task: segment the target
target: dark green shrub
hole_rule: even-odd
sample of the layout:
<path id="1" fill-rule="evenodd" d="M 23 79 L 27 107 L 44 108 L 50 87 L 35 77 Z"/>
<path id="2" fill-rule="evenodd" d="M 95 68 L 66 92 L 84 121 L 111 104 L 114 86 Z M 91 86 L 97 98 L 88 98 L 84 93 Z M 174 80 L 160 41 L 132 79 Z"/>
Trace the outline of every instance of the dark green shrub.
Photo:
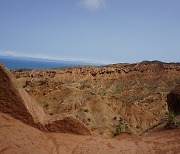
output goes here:
<path id="1" fill-rule="evenodd" d="M 169 112 L 168 115 L 167 119 L 168 121 L 166 125 L 165 124 L 165 128 L 169 129 L 173 129 L 177 127 L 174 117 L 174 113 L 173 112 Z"/>
<path id="2" fill-rule="evenodd" d="M 114 136 L 115 136 L 121 133 L 122 131 L 120 125 L 117 125 L 115 126 L 116 130 L 114 134 Z"/>
<path id="3" fill-rule="evenodd" d="M 173 123 L 174 121 L 174 116 L 173 112 L 169 112 L 168 115 L 168 123 Z"/>

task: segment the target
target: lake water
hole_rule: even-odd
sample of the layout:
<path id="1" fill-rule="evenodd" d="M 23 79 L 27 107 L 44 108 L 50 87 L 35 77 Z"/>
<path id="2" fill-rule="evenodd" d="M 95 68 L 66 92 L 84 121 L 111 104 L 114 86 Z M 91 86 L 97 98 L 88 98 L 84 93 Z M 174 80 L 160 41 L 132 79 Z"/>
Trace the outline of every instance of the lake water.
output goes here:
<path id="1" fill-rule="evenodd" d="M 0 63 L 1 63 L 7 67 L 7 68 L 12 69 L 19 69 L 23 68 L 32 69 L 49 68 L 57 68 L 66 67 L 82 65 L 87 65 L 86 63 L 78 62 L 59 61 L 44 60 L 32 59 L 15 58 L 7 57 L 0 57 Z"/>

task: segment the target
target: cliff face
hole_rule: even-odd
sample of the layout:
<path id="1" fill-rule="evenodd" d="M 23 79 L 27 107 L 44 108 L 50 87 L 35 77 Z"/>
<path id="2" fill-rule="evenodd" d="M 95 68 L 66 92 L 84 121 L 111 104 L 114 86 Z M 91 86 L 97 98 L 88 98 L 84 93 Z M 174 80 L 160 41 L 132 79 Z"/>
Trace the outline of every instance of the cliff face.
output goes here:
<path id="1" fill-rule="evenodd" d="M 167 108 L 166 98 L 168 93 L 177 85 L 180 84 L 180 64 L 168 64 L 155 61 L 153 62 L 145 62 L 133 64 L 117 64 L 97 67 L 93 66 L 76 67 L 60 69 L 38 70 L 15 70 L 13 73 L 24 88 L 39 104 L 42 107 L 46 114 L 52 115 L 56 115 L 64 113 L 72 115 L 80 120 L 94 132 L 106 136 L 113 136 L 116 132 L 118 127 L 120 127 L 121 132 L 128 132 L 138 134 L 140 134 L 160 123 L 166 118 Z"/>

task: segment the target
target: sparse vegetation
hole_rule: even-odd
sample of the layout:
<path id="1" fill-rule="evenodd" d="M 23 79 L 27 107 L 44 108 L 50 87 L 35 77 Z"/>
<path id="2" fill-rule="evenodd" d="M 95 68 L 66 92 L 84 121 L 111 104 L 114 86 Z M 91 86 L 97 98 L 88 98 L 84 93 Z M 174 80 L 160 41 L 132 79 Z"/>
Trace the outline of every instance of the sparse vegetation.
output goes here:
<path id="1" fill-rule="evenodd" d="M 81 82 L 80 83 L 80 87 L 78 87 L 82 90 L 91 88 L 91 81 L 89 80 L 85 80 Z"/>
<path id="2" fill-rule="evenodd" d="M 173 112 L 169 112 L 168 115 L 168 123 L 173 123 L 174 121 L 174 116 Z"/>
<path id="3" fill-rule="evenodd" d="M 177 125 L 174 118 L 174 113 L 173 112 L 169 112 L 168 115 L 168 121 L 166 125 L 165 124 L 165 128 L 169 129 L 173 129 L 177 127 Z"/>
<path id="4" fill-rule="evenodd" d="M 124 133 L 125 132 L 130 133 L 130 130 L 128 125 L 126 121 L 124 121 L 124 120 L 121 116 L 118 121 L 119 124 L 115 125 L 115 131 L 114 136 L 121 134 L 119 133 Z M 116 116 L 115 118 L 114 116 L 113 120 L 117 120 Z"/>
<path id="5" fill-rule="evenodd" d="M 103 96 L 107 95 L 106 94 L 106 92 L 107 91 L 103 90 L 99 92 L 98 95 Z"/>
<path id="6" fill-rule="evenodd" d="M 116 86 L 116 87 L 113 94 L 116 95 L 120 94 L 120 93 L 122 90 L 123 89 L 119 87 L 121 86 Z"/>
<path id="7" fill-rule="evenodd" d="M 47 103 L 43 105 L 43 109 L 48 110 L 49 108 L 49 104 Z"/>
<path id="8" fill-rule="evenodd" d="M 121 127 L 119 126 L 121 125 L 117 125 L 115 126 L 116 132 L 115 130 L 114 136 L 115 136 L 121 133 L 122 131 Z"/>
<path id="9" fill-rule="evenodd" d="M 88 112 L 88 109 L 85 109 L 84 112 Z"/>

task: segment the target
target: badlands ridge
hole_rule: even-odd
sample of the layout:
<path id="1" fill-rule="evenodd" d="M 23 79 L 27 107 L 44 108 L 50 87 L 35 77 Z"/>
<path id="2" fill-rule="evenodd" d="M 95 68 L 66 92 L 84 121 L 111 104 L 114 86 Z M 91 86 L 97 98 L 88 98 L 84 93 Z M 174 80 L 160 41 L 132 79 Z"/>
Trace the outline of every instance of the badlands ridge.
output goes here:
<path id="1" fill-rule="evenodd" d="M 84 66 L 56 69 L 26 70 L 28 69 L 14 70 L 10 71 L 2 65 L 0 65 L 0 139 L 0 153 L 103 153 L 180 153 L 180 131 L 179 127 L 168 130 L 164 128 L 167 122 L 169 110 L 175 114 L 174 120 L 179 124 L 180 104 L 180 67 L 180 63 L 164 63 L 157 61 L 150 62 L 146 61 L 141 63 L 129 64 L 117 64 L 105 66 Z"/>

